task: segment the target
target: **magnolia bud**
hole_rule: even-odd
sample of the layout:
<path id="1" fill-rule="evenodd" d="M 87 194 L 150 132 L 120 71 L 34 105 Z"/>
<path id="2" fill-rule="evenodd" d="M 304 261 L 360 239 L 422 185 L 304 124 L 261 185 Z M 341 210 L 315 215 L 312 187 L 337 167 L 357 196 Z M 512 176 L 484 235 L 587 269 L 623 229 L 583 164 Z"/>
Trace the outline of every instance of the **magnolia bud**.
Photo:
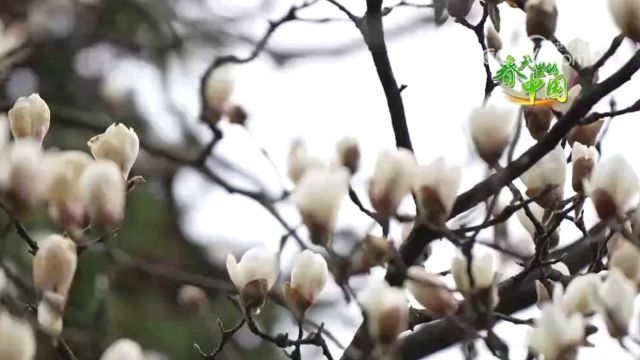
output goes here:
<path id="1" fill-rule="evenodd" d="M 583 193 L 583 182 L 589 179 L 598 158 L 598 151 L 593 147 L 588 147 L 578 142 L 573 143 L 572 158 L 572 186 L 576 193 Z"/>
<path id="2" fill-rule="evenodd" d="M 630 208 L 630 204 L 634 201 L 638 193 L 639 185 L 639 180 L 631 165 L 627 160 L 620 155 L 613 155 L 615 156 L 602 161 L 596 166 L 590 179 L 583 184 L 585 192 L 591 199 L 598 215 L 602 219 L 607 219 L 614 216 L 621 216 Z"/>
<path id="3" fill-rule="evenodd" d="M 198 310 L 203 309 L 207 307 L 209 303 L 208 298 L 206 292 L 202 288 L 192 285 L 184 285 L 179 289 L 177 298 L 178 304 L 184 307 Z"/>
<path id="4" fill-rule="evenodd" d="M 610 257 L 608 265 L 610 269 L 615 268 L 621 271 L 627 279 L 637 286 L 640 282 L 640 249 L 635 245 L 626 239 L 619 236 L 615 241 L 616 245 L 609 249 Z M 610 244 L 614 242 L 612 238 L 609 243 Z"/>
<path id="5" fill-rule="evenodd" d="M 358 299 L 362 306 L 366 314 L 369 331 L 372 336 L 381 346 L 383 351 L 390 349 L 399 335 L 408 328 L 408 306 L 404 291 L 403 289 L 389 286 L 384 280 L 372 280 L 364 290 L 358 295 Z"/>
<path id="6" fill-rule="evenodd" d="M 372 206 L 382 216 L 389 217 L 394 215 L 403 198 L 410 192 L 412 177 L 415 165 L 415 161 L 412 152 L 401 148 L 394 152 L 386 150 L 380 153 L 376 162 L 374 172 L 369 184 L 368 191 Z"/>
<path id="7" fill-rule="evenodd" d="M 471 272 L 473 276 L 473 285 L 471 285 L 471 279 L 469 278 L 467 258 L 460 255 L 453 258 L 452 262 L 451 271 L 455 281 L 458 290 L 466 297 L 476 294 L 490 294 L 485 299 L 487 302 L 486 307 L 491 309 L 498 305 L 499 299 L 495 282 L 495 270 L 493 262 L 493 257 L 488 252 L 480 256 L 474 256 L 471 266 Z"/>
<path id="8" fill-rule="evenodd" d="M 323 162 L 311 155 L 302 141 L 298 140 L 292 143 L 288 157 L 288 178 L 295 184 L 297 184 L 303 176 L 306 171 L 313 168 L 319 168 L 324 167 Z"/>
<path id="9" fill-rule="evenodd" d="M 640 41 L 640 6 L 636 0 L 609 0 L 609 8 L 615 23 L 617 26 L 625 36 L 637 42 Z"/>
<path id="10" fill-rule="evenodd" d="M 563 360 L 574 359 L 577 354 L 577 348 L 583 343 L 585 335 L 584 333 L 585 329 L 584 319 L 578 314 L 567 315 L 558 303 L 547 303 L 542 305 L 541 314 L 537 320 L 534 328 L 529 334 L 529 346 L 534 352 L 544 356 L 544 360 Z"/>
<path id="11" fill-rule="evenodd" d="M 455 18 L 462 18 L 466 16 L 470 11 L 473 5 L 474 0 L 447 0 L 447 10 L 450 15 Z"/>
<path id="12" fill-rule="evenodd" d="M 111 344 L 105 351 L 99 360 L 144 360 L 144 354 L 142 349 L 140 345 L 133 340 L 125 339 L 120 339 Z"/>
<path id="13" fill-rule="evenodd" d="M 416 196 L 419 210 L 426 220 L 434 224 L 439 225 L 443 224 L 448 218 L 451 212 L 461 180 L 461 168 L 457 166 L 447 166 L 442 157 L 438 157 L 431 164 L 418 166 L 414 173 L 413 184 L 413 191 Z"/>
<path id="14" fill-rule="evenodd" d="M 114 229 L 119 225 L 124 216 L 125 197 L 126 195 L 125 184 L 120 170 L 114 162 L 106 160 L 98 160 L 88 166 L 83 173 L 80 182 L 80 194 L 84 205 L 91 221 L 92 226 L 102 229 Z"/>
<path id="15" fill-rule="evenodd" d="M 331 240 L 341 202 L 348 192 L 349 182 L 349 177 L 346 169 L 331 170 L 327 169 L 312 169 L 305 174 L 298 185 L 293 195 L 293 199 L 301 215 L 303 222 L 307 228 L 312 242 L 317 245 L 328 245 Z"/>
<path id="16" fill-rule="evenodd" d="M 236 124 L 244 126 L 246 123 L 248 116 L 247 112 L 245 110 L 242 106 L 238 105 L 232 105 L 227 111 L 227 113 L 228 121 L 233 124 Z"/>
<path id="17" fill-rule="evenodd" d="M 5 310 L 0 310 L 0 359 L 5 360 L 31 360 L 35 359 L 36 351 L 36 343 L 35 334 L 29 323 L 15 317 Z"/>
<path id="18" fill-rule="evenodd" d="M 549 107 L 539 106 L 524 106 L 523 109 L 524 118 L 526 123 L 527 128 L 533 139 L 538 140 L 542 138 L 545 135 L 549 128 L 553 117 L 553 113 Z"/>
<path id="19" fill-rule="evenodd" d="M 595 146 L 598 135 L 604 123 L 604 119 L 601 119 L 587 125 L 581 125 L 575 126 L 568 132 L 567 139 L 571 145 L 577 142 L 583 144 L 587 146 Z"/>
<path id="20" fill-rule="evenodd" d="M 87 166 L 88 166 L 94 161 L 88 154 L 78 151 L 67 151 L 63 152 L 51 154 L 45 157 L 45 172 L 43 180 L 42 192 L 42 196 L 48 203 L 49 216 L 63 229 L 76 229 L 83 227 L 84 217 L 84 205 L 81 198 L 79 182 L 82 175 Z"/>
<path id="21" fill-rule="evenodd" d="M 50 291 L 61 295 L 66 298 L 73 280 L 77 265 L 77 256 L 75 243 L 69 239 L 57 234 L 52 234 L 45 237 L 38 242 L 39 248 L 33 260 L 33 275 L 34 285 L 36 289 L 42 292 Z"/>
<path id="22" fill-rule="evenodd" d="M 139 139 L 133 128 L 127 128 L 126 125 L 114 123 L 106 129 L 105 133 L 94 136 L 90 139 L 87 144 L 90 148 L 91 152 L 96 159 L 106 159 L 111 160 L 118 165 L 125 179 L 127 179 L 130 171 L 136 161 L 139 151 Z"/>
<path id="23" fill-rule="evenodd" d="M 261 248 L 253 248 L 244 253 L 239 263 L 233 255 L 229 254 L 226 262 L 227 270 L 232 281 L 238 290 L 245 309 L 255 314 L 259 313 L 260 309 L 264 303 L 266 295 L 276 282 L 279 272 L 277 258 L 276 254 L 265 249 Z"/>
<path id="24" fill-rule="evenodd" d="M 39 144 L 31 139 L 19 139 L 9 146 L 5 173 L 3 174 L 2 187 L 15 211 L 20 215 L 24 215 L 35 209 L 39 204 L 39 193 L 42 170 L 42 152 Z"/>
<path id="25" fill-rule="evenodd" d="M 553 37 L 556 30 L 558 12 L 556 7 L 555 0 L 528 0 L 525 5 L 526 15 L 526 28 L 528 36 L 541 36 L 548 40 Z"/>
<path id="26" fill-rule="evenodd" d="M 338 160 L 340 164 L 348 169 L 353 174 L 358 170 L 360 163 L 360 151 L 357 140 L 356 138 L 348 137 L 344 137 L 337 145 Z"/>
<path id="27" fill-rule="evenodd" d="M 608 330 L 611 336 L 617 339 L 621 339 L 627 335 L 630 322 L 633 317 L 634 301 L 636 294 L 636 288 L 618 269 L 614 268 L 609 271 L 607 278 L 604 282 L 600 290 L 601 302 L 600 312 L 605 321 Z"/>
<path id="28" fill-rule="evenodd" d="M 314 303 L 326 284 L 328 276 L 328 266 L 322 255 L 313 253 L 312 251 L 307 249 L 299 255 L 294 264 L 291 273 L 291 281 L 284 284 L 284 293 L 287 300 L 299 317 L 303 317 L 307 309 Z"/>
<path id="29" fill-rule="evenodd" d="M 532 198 L 537 198 L 537 203 L 547 209 L 552 209 L 563 199 L 566 174 L 566 160 L 563 150 L 559 145 L 543 157 L 524 173 L 520 176 L 520 180 L 524 183 L 527 188 L 526 194 Z M 546 191 L 544 196 L 539 195 Z"/>
<path id="30" fill-rule="evenodd" d="M 418 266 L 413 266 L 408 269 L 408 279 L 405 285 L 415 298 L 426 310 L 429 315 L 436 317 L 452 316 L 457 312 L 458 304 L 451 291 L 446 286 L 444 282 L 438 277 L 425 271 L 424 267 Z"/>
<path id="31" fill-rule="evenodd" d="M 363 270 L 372 268 L 372 267 L 385 264 L 392 259 L 395 253 L 393 247 L 393 243 L 382 237 L 367 234 L 362 240 L 362 257 L 359 259 L 354 259 L 359 263 L 357 268 Z"/>
<path id="32" fill-rule="evenodd" d="M 12 108 L 8 112 L 11 131 L 15 139 L 22 138 L 32 138 L 41 143 L 49 130 L 50 122 L 50 111 L 48 105 L 36 92 L 27 97 L 21 97 L 17 100 Z"/>
<path id="33" fill-rule="evenodd" d="M 511 110 L 507 108 L 499 109 L 490 106 L 474 109 L 470 116 L 470 134 L 477 151 L 481 158 L 490 165 L 494 164 L 502 156 L 503 152 L 509 144 L 512 135 L 515 129 L 515 117 Z"/>
<path id="34" fill-rule="evenodd" d="M 63 328 L 63 315 L 66 298 L 65 296 L 49 291 L 44 291 L 43 298 L 38 305 L 37 316 L 38 324 L 42 330 L 50 336 L 57 338 L 62 334 Z"/>
<path id="35" fill-rule="evenodd" d="M 562 302 L 564 308 L 567 313 L 578 313 L 584 315 L 592 314 L 596 309 L 596 298 L 602 282 L 597 274 L 589 273 L 584 275 L 578 276 L 570 282 L 565 291 L 564 298 Z"/>
<path id="36" fill-rule="evenodd" d="M 495 53 L 499 52 L 502 48 L 502 42 L 498 33 L 492 25 L 488 25 L 486 31 L 486 43 L 488 48 L 493 50 Z"/>
<path id="37" fill-rule="evenodd" d="M 534 224 L 531 220 L 527 215 L 524 208 L 520 208 L 516 213 L 518 219 L 520 223 L 530 235 L 532 239 L 535 243 L 536 235 L 540 236 L 541 234 L 536 234 L 536 228 Z M 528 206 L 531 213 L 536 220 L 544 227 L 545 222 L 550 213 L 539 205 L 535 203 L 530 203 Z M 556 247 L 559 242 L 559 231 L 556 229 L 553 233 L 549 234 L 548 243 L 550 249 Z"/>

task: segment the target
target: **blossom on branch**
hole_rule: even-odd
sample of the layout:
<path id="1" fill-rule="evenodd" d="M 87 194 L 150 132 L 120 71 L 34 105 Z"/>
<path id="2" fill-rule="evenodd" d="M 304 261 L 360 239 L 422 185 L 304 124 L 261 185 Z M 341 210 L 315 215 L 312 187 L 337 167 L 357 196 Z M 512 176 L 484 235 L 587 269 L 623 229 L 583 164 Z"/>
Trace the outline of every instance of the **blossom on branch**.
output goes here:
<path id="1" fill-rule="evenodd" d="M 578 142 L 574 142 L 571 155 L 572 157 L 572 186 L 575 192 L 580 194 L 584 193 L 583 183 L 590 178 L 599 155 L 595 147 L 591 146 L 588 147 Z"/>
<path id="2" fill-rule="evenodd" d="M 420 304 L 425 307 L 426 312 L 432 316 L 439 317 L 451 316 L 455 314 L 458 308 L 458 302 L 442 280 L 437 276 L 428 272 L 421 266 L 411 266 L 407 272 L 408 278 L 405 282 L 406 287 Z"/>
<path id="3" fill-rule="evenodd" d="M 360 159 L 361 155 L 357 139 L 352 137 L 345 137 L 338 142 L 337 146 L 337 150 L 338 160 L 339 164 L 347 168 L 352 174 L 356 173 L 359 168 L 360 164 Z"/>
<path id="4" fill-rule="evenodd" d="M 425 220 L 439 226 L 444 224 L 451 213 L 461 181 L 461 169 L 459 166 L 447 165 L 442 157 L 438 157 L 431 164 L 417 166 L 413 179 L 413 192 L 416 196 L 419 213 Z"/>
<path id="5" fill-rule="evenodd" d="M 229 254 L 226 261 L 227 270 L 231 280 L 238 290 L 245 310 L 249 311 L 255 314 L 259 313 L 260 309 L 263 305 L 268 291 L 272 288 L 276 281 L 279 273 L 278 263 L 276 254 L 263 248 L 257 247 L 251 249 L 244 253 L 239 263 L 232 254 Z"/>
<path id="6" fill-rule="evenodd" d="M 566 176 L 566 162 L 564 153 L 562 147 L 556 146 L 552 151 L 547 154 L 520 176 L 520 180 L 524 183 L 527 188 L 526 193 L 529 197 L 536 198 L 537 203 L 546 209 L 553 209 L 563 199 L 564 193 L 564 187 Z"/>
<path id="7" fill-rule="evenodd" d="M 328 265 L 322 255 L 313 252 L 313 251 L 306 249 L 297 257 L 291 272 L 291 281 L 284 284 L 284 293 L 287 300 L 292 307 L 298 317 L 303 317 L 306 310 L 314 304 L 318 296 L 325 286 L 328 278 Z"/>
<path id="8" fill-rule="evenodd" d="M 515 114 L 508 108 L 497 108 L 489 106 L 475 109 L 471 113 L 469 121 L 471 138 L 479 155 L 487 164 L 492 165 L 499 160 L 510 141 L 515 129 L 516 119 Z"/>
<path id="9" fill-rule="evenodd" d="M 128 128 L 124 125 L 120 123 L 114 123 L 106 129 L 105 133 L 94 136 L 90 139 L 87 144 L 90 148 L 91 152 L 96 159 L 106 159 L 111 160 L 117 164 L 122 172 L 122 176 L 127 179 L 130 171 L 134 164 L 138 156 L 139 150 L 139 139 L 133 128 Z"/>
<path id="10" fill-rule="evenodd" d="M 585 337 L 584 320 L 580 314 L 573 314 L 569 315 L 565 313 L 560 305 L 556 303 L 547 303 L 542 305 L 542 311 L 540 316 L 536 321 L 535 327 L 529 334 L 529 347 L 535 352 L 544 356 L 545 360 L 555 360 L 574 359 L 577 353 L 577 349 L 583 342 Z"/>
<path id="11" fill-rule="evenodd" d="M 640 2 L 636 0 L 609 0 L 609 8 L 614 21 L 617 26 L 625 36 L 637 42 L 640 41 Z"/>
<path id="12" fill-rule="evenodd" d="M 413 154 L 408 150 L 401 148 L 394 151 L 386 150 L 380 153 L 376 162 L 374 172 L 369 184 L 369 195 L 373 208 L 381 215 L 387 217 L 394 216 L 402 200 L 411 190 L 411 184 L 415 166 L 415 160 Z"/>
<path id="13" fill-rule="evenodd" d="M 143 351 L 140 345 L 136 342 L 132 340 L 128 339 L 119 339 L 110 345 L 105 351 L 99 360 L 143 360 L 145 359 Z"/>
<path id="14" fill-rule="evenodd" d="M 640 184 L 637 176 L 631 165 L 625 158 L 620 155 L 615 155 L 600 162 L 593 172 L 589 180 L 585 181 L 583 186 L 586 193 L 591 199 L 598 215 L 602 219 L 607 219 L 616 216 L 621 216 L 628 210 L 638 194 Z"/>
<path id="15" fill-rule="evenodd" d="M 525 5 L 526 17 L 526 27 L 527 33 L 530 37 L 535 36 L 541 36 L 546 39 L 550 39 L 554 36 L 556 29 L 558 14 L 555 0 L 528 0 Z"/>
<path id="16" fill-rule="evenodd" d="M 16 139 L 23 138 L 32 138 L 41 144 L 49 129 L 51 115 L 50 110 L 46 102 L 36 92 L 27 97 L 20 97 L 15 103 L 8 113 L 11 132 Z"/>
<path id="17" fill-rule="evenodd" d="M 371 280 L 367 287 L 358 295 L 358 299 L 366 313 L 369 332 L 380 347 L 383 352 L 387 352 L 391 350 L 398 336 L 408 328 L 408 305 L 404 290 L 400 288 L 390 286 L 383 280 Z"/>
<path id="18" fill-rule="evenodd" d="M 84 205 L 91 221 L 92 226 L 102 229 L 114 229 L 118 227 L 124 216 L 124 211 L 126 191 L 126 186 L 119 167 L 113 161 L 105 160 L 97 160 L 88 166 L 83 173 L 80 182 L 80 194 Z"/>
<path id="19" fill-rule="evenodd" d="M 349 176 L 347 170 L 343 168 L 335 170 L 323 168 L 309 170 L 303 177 L 294 192 L 293 199 L 302 217 L 302 221 L 307 228 L 312 242 L 317 245 L 327 246 L 330 242 L 332 238 L 339 209 L 343 199 L 347 195 L 349 184 Z"/>

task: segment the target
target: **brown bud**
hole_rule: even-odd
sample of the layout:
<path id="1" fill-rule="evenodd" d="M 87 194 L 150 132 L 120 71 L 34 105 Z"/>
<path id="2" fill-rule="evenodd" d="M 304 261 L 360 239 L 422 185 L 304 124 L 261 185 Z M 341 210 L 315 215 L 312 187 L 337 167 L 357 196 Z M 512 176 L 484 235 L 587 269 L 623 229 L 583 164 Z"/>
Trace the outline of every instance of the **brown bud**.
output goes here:
<path id="1" fill-rule="evenodd" d="M 592 200 L 598 215 L 601 219 L 607 219 L 612 217 L 617 214 L 617 207 L 615 201 L 610 194 L 603 190 L 598 188 L 593 191 L 590 196 Z"/>
<path id="2" fill-rule="evenodd" d="M 393 255 L 393 247 L 392 243 L 384 238 L 375 236 L 368 235 L 362 240 L 363 244 L 363 255 L 362 262 L 363 268 L 369 268 L 387 263 Z"/>
<path id="3" fill-rule="evenodd" d="M 580 158 L 573 161 L 572 174 L 572 187 L 576 193 L 584 193 L 583 180 L 588 179 L 592 172 L 594 167 L 594 163 L 593 159 L 584 158 Z"/>
<path id="4" fill-rule="evenodd" d="M 542 188 L 528 188 L 526 191 L 526 195 L 530 198 L 536 198 L 536 202 L 542 207 L 546 209 L 554 209 L 557 205 L 563 199 L 559 196 L 557 191 L 551 190 L 544 193 L 546 189 Z"/>
<path id="5" fill-rule="evenodd" d="M 527 106 L 523 108 L 524 116 L 527 128 L 534 139 L 538 140 L 544 136 L 548 130 L 550 126 L 553 117 L 553 113 L 549 107 L 535 106 Z"/>
<path id="6" fill-rule="evenodd" d="M 378 320 L 378 342 L 384 347 L 394 344 L 399 334 L 405 330 L 406 316 L 407 316 L 400 308 L 392 307 L 379 314 Z"/>
<path id="7" fill-rule="evenodd" d="M 297 289 L 292 287 L 290 282 L 286 282 L 284 285 L 284 292 L 285 298 L 287 302 L 294 312 L 295 316 L 299 318 L 303 317 L 303 316 L 306 311 L 313 303 L 306 297 Z"/>
<path id="8" fill-rule="evenodd" d="M 474 0 L 447 0 L 447 10 L 450 15 L 455 18 L 464 18 L 470 11 L 473 6 Z"/>
<path id="9" fill-rule="evenodd" d="M 421 202 L 421 208 L 423 212 L 423 217 L 430 223 L 439 225 L 444 223 L 447 220 L 448 214 L 438 192 L 430 186 L 426 186 L 421 188 L 417 197 Z"/>
<path id="10" fill-rule="evenodd" d="M 226 112 L 230 123 L 241 125 L 245 125 L 248 117 L 247 113 L 242 106 L 238 105 L 233 105 L 228 108 Z"/>
<path id="11" fill-rule="evenodd" d="M 547 0 L 529 0 L 526 5 L 526 28 L 528 36 L 540 36 L 548 39 L 553 38 L 556 28 L 558 13 L 555 4 Z"/>
<path id="12" fill-rule="evenodd" d="M 604 119 L 600 119 L 590 124 L 578 126 L 573 127 L 568 134 L 567 139 L 572 146 L 575 141 L 581 143 L 587 146 L 594 146 L 596 142 L 599 133 L 604 123 Z"/>
<path id="13" fill-rule="evenodd" d="M 266 296 L 268 292 L 268 285 L 267 280 L 263 279 L 258 279 L 249 282 L 245 285 L 240 294 L 244 305 L 245 309 L 252 313 L 256 314 L 259 310 L 264 304 Z"/>

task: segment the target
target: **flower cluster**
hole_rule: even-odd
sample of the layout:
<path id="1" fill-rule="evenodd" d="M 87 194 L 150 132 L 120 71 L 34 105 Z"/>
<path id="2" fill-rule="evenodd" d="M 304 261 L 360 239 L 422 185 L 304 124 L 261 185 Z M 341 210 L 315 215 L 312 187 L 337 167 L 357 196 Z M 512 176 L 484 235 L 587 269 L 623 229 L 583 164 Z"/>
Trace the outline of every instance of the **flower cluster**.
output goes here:
<path id="1" fill-rule="evenodd" d="M 119 225 L 124 216 L 125 197 L 127 189 L 126 181 L 138 155 L 139 141 L 135 132 L 121 124 L 113 124 L 103 133 L 92 138 L 88 144 L 92 156 L 82 151 L 60 151 L 52 149 L 43 149 L 43 142 L 50 127 L 51 115 L 48 105 L 37 93 L 18 99 L 8 114 L 8 123 L 0 123 L 0 127 L 9 129 L 14 139 L 10 142 L 7 136 L 2 138 L 0 158 L 0 195 L 7 208 L 20 219 L 26 219 L 36 214 L 43 208 L 61 232 L 41 236 L 31 245 L 34 255 L 32 264 L 33 284 L 39 299 L 37 307 L 37 324 L 41 331 L 56 339 L 62 335 L 64 312 L 77 267 L 77 243 L 81 241 L 84 230 L 114 231 Z M 0 317 L 0 358 L 10 360 L 33 360 L 36 347 L 32 327 L 2 310 Z M 0 294 L 4 291 L 7 282 L 3 271 L 0 283 Z M 134 357 L 116 357 L 105 354 L 104 359 L 134 359 Z"/>

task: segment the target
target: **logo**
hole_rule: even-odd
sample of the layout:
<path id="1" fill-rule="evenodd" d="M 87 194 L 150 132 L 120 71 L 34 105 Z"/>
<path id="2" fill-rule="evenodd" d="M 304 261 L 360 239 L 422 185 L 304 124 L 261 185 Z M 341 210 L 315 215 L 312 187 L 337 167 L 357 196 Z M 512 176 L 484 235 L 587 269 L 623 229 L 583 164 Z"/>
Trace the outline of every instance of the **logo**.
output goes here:
<path id="1" fill-rule="evenodd" d="M 500 83 L 509 100 L 520 105 L 533 105 L 548 106 L 556 102 L 566 103 L 569 88 L 567 88 L 568 83 L 566 75 L 559 69 L 557 64 L 549 62 L 535 61 L 529 55 L 525 55 L 518 63 L 510 54 L 492 79 Z"/>

